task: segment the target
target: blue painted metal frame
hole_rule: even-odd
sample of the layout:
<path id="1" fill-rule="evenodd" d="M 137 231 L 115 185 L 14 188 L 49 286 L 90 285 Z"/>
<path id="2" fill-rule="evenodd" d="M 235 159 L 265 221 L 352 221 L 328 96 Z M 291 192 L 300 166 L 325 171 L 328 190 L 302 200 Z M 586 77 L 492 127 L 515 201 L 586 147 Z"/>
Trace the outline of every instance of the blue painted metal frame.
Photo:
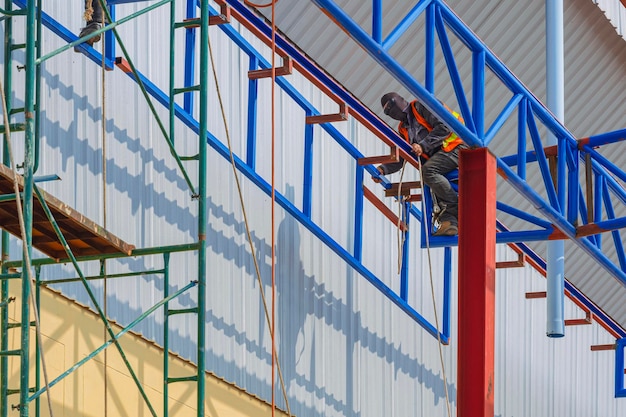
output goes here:
<path id="1" fill-rule="evenodd" d="M 352 255 L 310 220 L 310 204 L 312 195 L 304 199 L 302 213 L 283 196 L 278 194 L 277 203 L 297 219 L 335 252 L 435 337 L 438 331 L 407 303 L 405 297 L 399 296 L 363 266 L 361 262 L 362 233 L 355 233 L 355 241 Z M 277 37 L 278 46 L 300 63 L 305 70 L 329 87 L 333 93 L 348 104 L 352 110 L 360 112 L 377 129 L 397 141 L 397 145 L 408 151 L 406 143 L 390 128 L 378 118 L 371 116 L 369 110 L 339 86 L 305 57 L 282 38 Z M 535 109 L 533 102 L 526 99 L 522 93 L 515 93 L 512 98 L 489 131 L 494 136 L 499 127 L 518 105 L 520 114 L 543 116 L 543 112 Z M 229 24 L 219 27 L 241 48 L 251 57 L 251 64 L 266 69 L 270 66 Z M 521 232 L 499 233 L 499 242 L 516 242 L 548 239 L 551 230 L 544 229 Z M 253 154 L 248 153 L 246 164 L 236 156 L 236 164 L 239 170 L 269 195 L 270 189 L 269 184 L 254 171 Z M 428 3 L 428 20 L 432 22 L 432 33 L 435 33 L 435 21 L 441 26 L 446 20 L 446 12 L 435 13 L 435 2 L 420 2 L 414 9 L 405 23 L 415 19 Z M 373 175 L 373 167 L 357 167 L 355 228 L 362 227 L 362 181 L 366 170 Z M 307 115 L 316 115 L 320 113 L 280 76 L 276 81 L 305 111 Z M 357 159 L 364 156 L 330 124 L 322 124 L 321 128 L 325 130 L 353 157 Z M 444 342 L 448 341 L 450 271 L 448 266 L 444 275 L 444 330 L 440 334 Z M 234 8 L 266 35 L 270 33 L 270 28 L 253 14 L 239 2 L 232 0 L 227 0 Z M 483 67 L 483 71 L 474 76 L 474 84 L 484 78 L 484 64 L 496 58 L 490 56 L 487 51 L 478 51 L 474 56 L 474 67 Z M 146 86 L 147 91 L 165 106 L 169 106 L 169 97 L 141 74 L 140 78 Z M 605 189 L 617 190 L 621 189 L 613 178 L 604 174 L 604 160 L 594 164 L 594 172 L 608 184 Z M 474 102 L 471 115 L 475 131 L 482 132 L 484 109 L 480 103 Z M 44 24 L 69 42 L 78 38 L 52 19 L 44 20 Z M 531 195 L 533 199 L 541 199 L 537 194 L 525 189 L 524 181 L 513 173 L 508 164 L 499 161 L 499 165 L 508 176 L 517 177 L 515 185 Z M 198 131 L 198 125 L 189 112 L 175 105 L 176 116 L 192 129 Z M 228 151 L 218 139 L 209 133 L 208 138 L 209 145 L 225 158 L 229 157 Z M 620 141 L 623 133 L 619 132 L 593 137 L 593 143 L 599 143 L 603 141 Z M 438 238 L 431 241 L 436 246 L 448 246 L 456 243 L 456 238 Z M 526 161 L 526 152 L 517 151 L 518 173 L 523 173 Z M 412 204 L 407 212 L 422 222 L 423 214 Z M 597 256 L 596 249 L 600 245 L 590 238 L 587 249 Z M 248 145 L 254 147 L 255 137 L 249 130 Z M 558 219 L 551 207 L 542 207 L 549 215 Z M 622 226 L 621 219 L 615 219 L 608 227 Z M 534 118 L 520 116 L 520 121 L 529 120 L 525 123 L 534 123 Z M 474 85 L 474 92 L 481 96 L 482 87 Z M 432 80 L 429 89 L 434 90 L 434 71 L 432 71 Z M 93 60 L 98 64 L 101 59 L 97 53 Z M 459 130 L 466 133 L 470 132 L 464 125 Z M 311 152 L 305 152 L 305 158 L 312 158 Z M 306 135 L 312 137 L 312 126 Z M 250 92 L 257 87 L 251 82 Z M 438 104 L 437 99 L 431 98 L 432 104 Z M 616 236 L 619 241 L 619 232 L 613 231 Z M 305 176 L 312 174 L 305 169 Z M 211 14 L 220 14 L 212 9 Z M 16 5 L 23 1 L 15 0 Z M 448 248 L 445 256 L 449 256 Z M 450 125 L 455 128 L 453 121 Z"/>
<path id="2" fill-rule="evenodd" d="M 105 43 L 105 51 L 104 53 L 106 58 L 112 61 L 116 58 L 116 43 L 114 34 L 111 30 L 104 33 Z M 108 5 L 109 13 L 113 21 L 116 21 L 115 7 L 109 0 Z"/>
<path id="3" fill-rule="evenodd" d="M 355 178 L 355 206 L 354 229 L 354 243 L 353 256 L 357 261 L 362 262 L 362 246 L 361 242 L 363 241 L 363 215 L 364 193 L 362 185 L 364 178 L 364 168 L 361 166 L 357 166 Z M 305 213 L 310 219 L 310 213 Z M 306 180 L 304 185 L 306 191 Z M 309 155 L 306 151 L 304 155 Z M 401 296 L 402 299 L 407 300 Z"/>
<path id="4" fill-rule="evenodd" d="M 193 85 L 194 77 L 194 71 L 196 59 L 196 53 L 194 53 L 196 45 L 196 31 L 192 29 L 187 29 L 185 35 L 184 75 L 184 87 L 188 87 Z M 189 114 L 193 114 L 194 109 L 193 104 L 194 95 L 190 92 L 188 92 L 183 94 L 184 100 L 184 108 Z M 186 0 L 186 19 L 192 19 L 196 17 L 197 3 L 191 0 Z"/>
<path id="5" fill-rule="evenodd" d="M 360 274 L 405 312 L 434 337 L 439 336 L 444 344 L 449 342 L 448 332 L 440 332 L 401 297 L 388 287 L 361 263 L 362 241 L 362 232 L 355 234 L 354 246 L 351 253 L 340 245 L 329 235 L 312 221 L 310 217 L 312 195 L 305 196 L 303 203 L 303 211 L 301 211 L 282 194 L 276 192 L 276 202 L 330 248 Z M 242 36 L 229 25 L 223 25 L 219 27 L 244 51 L 249 55 L 251 67 L 270 68 L 270 63 L 265 60 L 260 52 L 256 51 Z M 235 155 L 235 164 L 238 170 L 267 194 L 271 193 L 271 185 L 254 171 L 254 154 L 247 153 L 248 164 Z M 277 77 L 277 84 L 299 105 L 304 109 L 307 115 L 317 115 L 321 114 L 298 91 L 282 78 Z M 362 186 L 365 169 L 359 166 L 356 178 L 356 198 L 355 227 L 363 228 L 363 195 Z M 364 156 L 329 123 L 320 125 L 350 155 L 356 160 Z M 170 106 L 170 97 L 142 74 L 138 72 L 137 77 L 144 85 L 146 91 L 165 107 Z M 69 42 L 76 40 L 76 36 L 53 19 L 46 15 L 42 24 Z M 185 109 L 175 103 L 174 110 L 176 115 L 184 124 L 195 132 L 199 133 L 199 122 Z M 304 157 L 307 162 L 305 166 L 305 177 L 311 183 L 313 126 L 306 128 L 307 150 Z M 224 144 L 209 132 L 207 132 L 207 143 L 225 159 L 230 159 L 229 150 Z M 93 48 L 85 47 L 85 53 L 97 64 L 101 63 L 100 55 Z M 249 124 L 248 145 L 254 150 L 255 144 L 254 126 L 257 120 Z M 256 84 L 251 81 L 249 91 L 253 93 L 254 114 L 256 112 Z M 449 300 L 443 300 L 447 310 L 443 312 L 445 322 L 449 322 Z M 422 214 L 413 207 L 408 212 L 420 220 Z M 136 82 L 135 75 L 128 73 L 129 78 Z M 218 11 L 210 9 L 211 14 L 218 15 Z M 191 53 L 192 48 L 186 48 L 186 54 Z M 13 0 L 19 6 L 22 0 Z M 402 290 L 406 293 L 408 286 Z M 451 296 L 448 290 L 446 296 Z"/>
<path id="6" fill-rule="evenodd" d="M 552 223 L 622 284 L 626 287 L 626 270 L 618 266 L 603 253 L 597 238 L 576 236 L 576 228 L 572 220 L 576 219 L 575 211 L 580 197 L 578 179 L 579 162 L 573 158 L 583 158 L 585 153 L 591 154 L 595 174 L 608 181 L 614 180 L 610 174 L 624 178 L 624 171 L 588 148 L 579 149 L 578 142 L 573 136 L 499 60 L 443 2 L 438 0 L 421 0 L 392 33 L 394 42 L 401 37 L 402 33 L 417 16 L 416 11 L 426 11 L 426 86 L 422 86 L 388 51 L 388 43 L 378 41 L 367 33 L 331 0 L 310 0 L 315 4 L 350 36 L 376 61 L 467 142 L 470 146 L 487 147 L 495 140 L 496 135 L 514 110 L 518 109 L 518 175 L 498 157 L 498 166 L 505 179 Z M 472 92 L 480 98 L 484 95 L 485 66 L 489 68 L 512 93 L 512 97 L 484 135 L 484 100 L 473 100 L 473 107 L 470 112 L 451 49 L 446 30 L 450 30 L 472 51 L 473 63 Z M 433 56 L 432 37 L 433 30 L 437 33 L 455 92 L 466 124 L 462 123 L 449 113 L 433 94 L 434 72 L 429 63 Z M 543 179 L 548 202 L 525 182 L 525 166 L 528 161 L 525 157 L 525 129 L 529 130 Z M 558 139 L 557 179 L 558 189 L 554 188 L 537 125 L 538 121 Z M 610 190 L 621 198 L 624 192 L 621 186 L 613 184 Z M 603 201 L 597 193 L 594 197 L 594 206 L 601 210 Z M 613 141 L 626 140 L 626 134 L 610 134 Z M 499 232 L 497 242 L 509 241 L 508 237 Z M 622 222 L 611 222 L 608 227 L 622 227 Z M 566 178 L 573 183 L 568 188 Z M 396 145 L 403 147 L 401 138 Z M 536 235 L 536 231 L 529 231 L 530 235 Z M 545 240 L 551 234 L 545 233 Z M 615 229 L 618 236 L 623 234 Z"/>
<path id="7" fill-rule="evenodd" d="M 258 87 L 258 79 L 249 79 L 248 84 L 248 108 L 247 131 L 247 151 L 246 162 L 252 169 L 256 169 L 256 145 L 255 134 L 257 126 L 257 109 Z M 256 70 L 258 67 L 258 59 L 255 57 L 250 57 L 249 70 Z"/>
<path id="8" fill-rule="evenodd" d="M 362 263 L 363 192 L 362 187 L 365 168 L 357 166 L 355 193 L 355 237 L 352 255 L 310 220 L 312 196 L 311 194 L 313 154 L 312 150 L 313 138 L 313 125 L 307 125 L 305 129 L 305 137 L 303 199 L 303 207 L 301 212 L 294 206 L 280 193 L 276 193 L 278 203 L 356 270 L 432 335 L 437 338 L 437 329 L 409 305 L 406 299 L 407 286 L 406 277 L 408 270 L 406 262 L 403 268 L 405 276 L 400 297 L 364 267 Z M 257 60 L 260 68 L 270 68 L 270 64 L 230 26 L 219 27 L 244 51 L 252 58 Z M 282 77 L 277 77 L 276 82 L 294 101 L 304 109 L 307 116 L 321 114 L 313 106 Z M 319 125 L 329 134 L 356 160 L 364 156 L 329 123 Z M 269 185 L 260 176 L 255 180 L 251 175 L 256 176 L 252 169 L 249 175 L 244 171 L 241 171 L 268 194 L 270 190 Z M 443 342 L 448 344 L 449 334 L 445 332 L 438 332 Z M 444 310 L 443 315 L 449 319 L 449 300 L 444 300 L 444 305 L 448 307 L 448 312 Z"/>
<path id="9" fill-rule="evenodd" d="M 573 297 L 584 305 L 592 314 L 598 318 L 619 337 L 626 337 L 626 330 L 624 329 L 595 305 L 581 292 L 577 288 L 567 281 L 565 281 L 565 288 Z M 524 243 L 518 243 L 517 245 L 529 259 L 544 271 L 548 268 L 545 260 L 537 254 L 529 247 Z M 501 230 L 507 230 L 506 226 L 498 222 L 497 227 Z"/>
<path id="10" fill-rule="evenodd" d="M 626 397 L 626 380 L 625 376 L 626 372 L 625 358 L 626 352 L 626 338 L 623 338 L 616 341 L 616 357 L 615 364 L 616 362 L 615 377 L 615 397 Z"/>
<path id="11" fill-rule="evenodd" d="M 345 101 L 354 109 L 358 109 L 368 114 L 365 108 L 331 80 L 290 45 L 279 37 L 277 41 L 280 47 L 292 57 L 298 59 L 302 66 L 327 85 L 341 98 Z M 526 232 L 512 232 L 505 236 L 501 236 L 499 242 L 512 242 L 542 240 L 547 240 L 553 231 L 547 229 L 538 231 L 534 230 Z M 351 145 L 344 140 L 330 125 L 322 125 L 348 152 L 356 158 L 361 157 L 357 150 L 353 149 Z M 267 35 L 270 35 L 270 28 L 258 19 L 242 6 L 236 9 L 256 25 L 255 26 Z M 516 104 L 521 103 L 521 94 L 513 97 L 503 112 L 504 116 L 500 117 L 503 125 L 506 116 L 512 112 Z M 387 132 L 388 136 L 393 137 L 396 133 L 377 118 L 371 118 L 370 122 L 382 130 Z M 296 102 L 306 110 L 308 115 L 319 114 L 316 110 L 312 109 L 297 94 L 292 96 Z M 433 240 L 437 243 L 433 246 L 447 246 L 456 242 L 456 238 L 441 238 Z M 416 208 L 412 206 L 410 213 L 420 221 L 422 220 L 422 213 Z M 304 210 L 310 209 L 310 196 L 305 201 Z M 484 53 L 479 53 L 476 62 L 484 62 Z M 354 254 L 361 254 L 356 246 L 360 246 L 356 241 L 355 246 Z M 305 152 L 305 158 L 312 158 L 311 152 Z M 476 117 L 476 106 L 479 110 L 483 109 L 475 104 L 474 117 Z M 357 211 L 355 218 L 362 215 L 362 211 Z M 233 2 L 234 7 L 241 4 L 237 2 Z M 446 275 L 450 275 L 449 269 L 446 269 Z M 449 309 L 443 313 L 449 315 Z M 311 216 L 309 211 L 306 216 Z M 482 88 L 476 88 L 479 92 Z M 477 122 L 476 126 L 482 125 Z M 267 69 L 269 64 L 265 63 Z M 238 43 L 235 37 L 234 41 Z"/>
<path id="12" fill-rule="evenodd" d="M 409 280 L 409 263 L 411 258 L 408 256 L 410 252 L 410 245 L 409 241 L 410 233 L 410 218 L 409 213 L 410 203 L 406 202 L 401 202 L 402 210 L 402 216 L 401 220 L 406 224 L 408 230 L 405 231 L 403 236 L 401 265 L 400 276 L 400 296 L 404 301 L 408 302 Z"/>

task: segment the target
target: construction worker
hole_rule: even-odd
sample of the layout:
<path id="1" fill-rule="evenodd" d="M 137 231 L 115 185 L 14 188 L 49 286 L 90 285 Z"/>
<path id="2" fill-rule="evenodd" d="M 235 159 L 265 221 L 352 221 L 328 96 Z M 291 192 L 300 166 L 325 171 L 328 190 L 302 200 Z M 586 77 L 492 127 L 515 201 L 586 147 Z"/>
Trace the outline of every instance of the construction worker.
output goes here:
<path id="1" fill-rule="evenodd" d="M 101 29 L 104 18 L 103 10 L 99 0 L 85 0 L 84 17 L 86 21 L 86 25 L 79 34 L 79 38 L 89 35 L 100 29 Z M 85 43 L 91 46 L 101 39 L 101 35 L 99 34 L 86 40 Z"/>
<path id="2" fill-rule="evenodd" d="M 410 103 L 393 91 L 382 96 L 381 103 L 385 114 L 399 122 L 398 131 L 412 147 L 412 152 L 424 161 L 422 168 L 421 177 L 423 183 L 429 187 L 433 193 L 440 210 L 437 216 L 439 226 L 434 235 L 439 236 L 453 236 L 458 234 L 458 194 L 452 187 L 445 175 L 458 168 L 459 151 L 467 147 L 462 140 L 420 103 L 416 100 Z M 380 165 L 376 168 L 381 175 L 391 174 L 400 170 L 404 162 L 400 161 Z M 375 181 L 380 182 L 379 178 L 373 177 Z M 459 118 L 458 114 L 454 115 Z"/>

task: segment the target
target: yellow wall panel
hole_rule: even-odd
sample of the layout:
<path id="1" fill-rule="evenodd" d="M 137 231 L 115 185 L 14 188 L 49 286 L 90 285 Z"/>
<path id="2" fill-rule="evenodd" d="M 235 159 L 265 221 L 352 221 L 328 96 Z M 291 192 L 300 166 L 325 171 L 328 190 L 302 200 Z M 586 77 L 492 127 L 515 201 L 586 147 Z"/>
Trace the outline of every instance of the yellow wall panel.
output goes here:
<path id="1" fill-rule="evenodd" d="M 96 355 L 50 388 L 50 398 L 55 417 L 147 417 L 152 415 L 137 386 L 116 347 L 111 344 L 107 349 Z M 47 288 L 41 290 L 41 311 L 40 316 L 43 348 L 48 378 L 51 382 L 104 344 L 109 339 L 100 317 L 92 311 Z M 126 333 L 119 341 L 125 355 L 157 415 L 163 417 L 163 349 L 133 333 Z M 206 372 L 205 416 L 216 417 L 271 416 L 271 406 Z M 196 382 L 181 382 L 168 385 L 169 416 L 184 417 L 196 417 Z M 196 374 L 196 366 L 173 355 L 169 355 L 170 376 L 192 376 Z M 20 320 L 21 302 L 18 296 L 20 283 L 16 279 L 11 283 L 10 294 L 17 299 L 8 306 L 9 321 L 17 324 Z M 19 388 L 20 364 L 19 357 L 10 357 L 8 367 L 9 389 Z M 35 328 L 30 329 L 30 383 L 34 387 L 35 377 Z M 20 349 L 20 329 L 8 330 L 9 349 Z M 50 416 L 45 392 L 40 398 L 41 417 Z M 9 408 L 20 400 L 17 394 L 8 397 Z M 30 406 L 29 414 L 34 415 L 35 407 L 34 401 Z M 119 326 L 111 324 L 115 334 L 121 330 Z M 286 416 L 281 410 L 276 410 L 276 416 Z M 41 374 L 41 383 L 43 387 L 45 377 Z"/>

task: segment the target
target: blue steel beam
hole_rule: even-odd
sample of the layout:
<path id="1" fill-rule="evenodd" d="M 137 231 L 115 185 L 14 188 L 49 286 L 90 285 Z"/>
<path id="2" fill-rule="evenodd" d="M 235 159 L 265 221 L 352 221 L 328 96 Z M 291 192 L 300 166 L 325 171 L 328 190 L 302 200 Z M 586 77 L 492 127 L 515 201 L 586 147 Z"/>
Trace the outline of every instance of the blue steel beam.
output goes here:
<path id="1" fill-rule="evenodd" d="M 626 369 L 625 365 L 626 347 L 626 337 L 621 339 L 617 340 L 615 349 L 616 353 L 615 385 L 615 397 L 626 397 Z"/>
<path id="2" fill-rule="evenodd" d="M 624 252 L 624 243 L 619 233 L 614 229 L 611 234 L 613 235 L 614 242 L 619 259 L 620 264 L 622 269 L 626 271 L 626 256 Z M 615 215 L 613 207 L 606 189 L 606 184 L 604 181 L 602 184 L 603 188 L 603 192 L 602 194 L 605 200 L 605 206 L 607 211 L 607 215 L 609 219 L 615 220 Z M 598 225 L 603 222 L 597 222 Z M 608 225 L 606 226 L 610 227 L 613 225 Z"/>
<path id="3" fill-rule="evenodd" d="M 566 176 L 571 181 L 578 181 L 578 163 L 572 165 L 573 169 L 567 171 L 566 149 L 578 149 L 578 141 L 552 114 L 471 31 L 443 2 L 438 0 L 423 0 L 416 7 L 427 12 L 425 28 L 426 34 L 426 58 L 429 58 L 430 35 L 433 24 L 440 36 L 440 41 L 449 72 L 464 118 L 474 122 L 466 126 L 449 113 L 431 92 L 433 81 L 426 77 L 426 87 L 422 86 L 388 51 L 383 44 L 367 33 L 331 0 L 310 0 L 316 5 L 350 36 L 375 60 L 471 146 L 487 147 L 516 107 L 527 114 L 525 118 L 518 118 L 518 132 L 525 143 L 525 129 L 530 131 L 548 198 L 548 202 L 525 183 L 525 171 L 521 178 L 498 160 L 498 166 L 507 173 L 504 177 L 514 188 L 536 207 L 569 238 L 584 250 L 622 284 L 626 287 L 626 270 L 619 268 L 587 238 L 577 238 L 575 226 L 570 222 L 572 215 L 566 218 L 565 207 L 576 207 L 579 195 L 577 186 L 567 187 Z M 449 40 L 443 35 L 447 27 L 471 50 L 473 56 L 480 54 L 474 61 L 472 83 L 472 91 L 481 93 L 482 88 L 474 84 L 484 81 L 485 66 L 512 92 L 513 98 L 488 130 L 489 141 L 475 130 L 475 126 L 484 124 L 484 110 L 476 103 L 473 109 L 474 114 L 469 115 L 467 103 L 449 47 Z M 555 189 L 537 126 L 537 120 L 555 137 L 558 143 L 557 152 L 559 156 L 556 168 L 558 189 Z M 611 177 L 607 170 L 619 178 L 626 177 L 623 170 L 595 154 L 594 169 L 604 177 Z M 402 36 L 401 31 L 394 31 L 394 40 Z M 614 140 L 622 140 L 622 134 L 616 134 Z M 412 19 L 416 17 L 411 11 L 408 16 Z M 434 19 L 429 14 L 434 9 Z M 595 195 L 595 202 L 599 204 L 599 199 Z M 616 191 L 620 196 L 624 191 Z M 429 63 L 427 59 L 426 66 L 428 71 Z M 518 167 L 524 165 L 518 161 Z M 517 152 L 521 157 L 524 152 Z"/>
<path id="4" fill-rule="evenodd" d="M 360 260 L 355 257 L 338 243 L 293 204 L 283 195 L 276 191 L 276 202 L 291 215 L 307 228 L 353 268 L 426 330 L 426 331 L 436 338 L 438 333 L 444 343 L 448 343 L 449 335 L 440 332 L 427 320 L 363 265 Z M 269 68 L 270 64 L 264 59 L 262 55 L 243 39 L 240 34 L 229 25 L 221 25 L 220 28 L 243 50 L 258 60 L 259 68 Z M 271 185 L 235 154 L 234 159 L 238 170 L 269 196 L 271 192 Z M 321 113 L 309 103 L 288 83 L 283 78 L 277 77 L 277 84 L 291 96 L 303 109 L 311 114 L 319 115 Z M 330 124 L 322 124 L 321 127 L 329 133 L 340 145 L 349 154 L 356 160 L 364 156 Z M 165 107 L 170 107 L 170 97 L 142 74 L 138 72 L 137 77 L 144 85 L 149 94 Z M 179 105 L 175 105 L 175 114 L 186 126 L 196 133 L 200 133 L 199 123 L 192 115 Z M 207 131 L 207 143 L 225 159 L 230 160 L 230 154 L 228 148 L 218 139 Z M 132 81 L 138 81 L 133 74 L 127 74 Z M 219 14 L 216 10 L 210 10 L 214 14 Z"/>
<path id="5" fill-rule="evenodd" d="M 509 182 L 521 194 L 527 197 L 537 208 L 549 218 L 555 221 L 556 226 L 574 241 L 600 265 L 604 268 L 623 285 L 626 286 L 626 273 L 613 263 L 588 237 L 576 238 L 576 229 L 551 206 L 545 203 L 540 195 L 533 190 L 525 181 L 519 179 L 509 167 L 498 160 L 498 169 L 502 171 Z"/>
<path id="6" fill-rule="evenodd" d="M 587 138 L 579 140 L 579 142 L 592 148 L 594 147 L 612 143 L 615 143 L 626 140 L 626 129 L 622 129 L 617 131 L 609 132 L 605 133 L 591 136 Z"/>
<path id="7" fill-rule="evenodd" d="M 246 148 L 247 150 L 246 163 L 254 170 L 256 166 L 256 148 L 255 133 L 257 129 L 257 109 L 258 87 L 258 79 L 249 79 L 248 84 L 248 107 L 247 130 L 247 144 Z M 251 55 L 249 65 L 249 70 L 256 70 L 258 67 L 258 61 L 256 57 L 252 56 Z M 191 110 L 189 113 L 193 113 Z"/>
<path id="8" fill-rule="evenodd" d="M 444 22 L 439 9 L 435 9 L 435 26 L 449 74 L 452 82 L 453 88 L 463 116 L 467 128 L 476 133 L 474 122 L 464 90 L 461 78 L 456 63 L 448 35 L 447 35 Z"/>
<path id="9" fill-rule="evenodd" d="M 184 86 L 192 86 L 194 79 L 193 72 L 196 62 L 196 54 L 191 52 L 196 50 L 196 31 L 188 28 L 185 32 L 185 45 L 184 68 Z M 194 111 L 193 102 L 194 95 L 190 92 L 184 93 L 184 109 L 192 115 Z M 186 1 L 186 19 L 191 19 L 196 18 L 197 4 L 194 6 L 194 1 Z"/>
<path id="10" fill-rule="evenodd" d="M 362 243 L 363 239 L 363 215 L 364 193 L 362 185 L 364 177 L 364 168 L 361 166 L 357 166 L 355 178 L 355 207 L 354 230 L 354 243 L 353 254 L 354 258 L 360 262 L 362 262 L 362 251 L 363 247 Z M 310 218 L 310 213 L 305 213 Z"/>
<path id="11" fill-rule="evenodd" d="M 565 290 L 569 292 L 576 300 L 582 303 L 593 315 L 601 320 L 616 337 L 621 338 L 626 338 L 626 331 L 610 317 L 606 315 L 606 313 L 601 310 L 592 302 L 579 290 L 566 280 L 565 283 Z M 539 268 L 545 271 L 547 267 L 545 260 L 537 254 L 529 247 L 524 243 L 516 244 L 522 252 Z M 506 230 L 505 226 L 498 222 L 498 229 Z"/>
<path id="12" fill-rule="evenodd" d="M 449 334 L 450 330 L 451 320 L 451 308 L 450 304 L 451 302 L 452 280 L 451 266 L 452 262 L 452 251 L 450 247 L 446 247 L 444 250 L 444 262 L 446 266 L 444 270 L 444 284 L 443 288 L 444 298 L 442 326 L 443 326 L 443 334 Z"/>
<path id="13" fill-rule="evenodd" d="M 383 49 L 388 50 L 392 47 L 395 43 L 404 33 L 408 27 L 410 27 L 424 10 L 428 3 L 423 1 L 416 4 L 413 8 L 403 19 L 390 33 L 386 39 L 382 43 Z M 374 14 L 379 9 L 374 8 Z M 373 18 L 376 20 L 382 20 L 382 14 L 380 19 Z"/>
<path id="14" fill-rule="evenodd" d="M 382 0 L 373 0 L 373 10 L 372 17 L 373 15 L 372 24 L 372 29 L 373 37 L 377 42 L 382 42 Z"/>
<path id="15" fill-rule="evenodd" d="M 407 229 L 404 233 L 401 246 L 402 254 L 400 277 L 400 297 L 408 303 L 409 281 L 409 271 L 410 259 L 409 255 L 410 251 L 410 239 L 409 241 L 410 231 L 409 227 L 410 219 L 409 212 L 410 202 L 401 202 L 402 210 L 402 216 L 401 220 L 407 225 Z"/>
<path id="16" fill-rule="evenodd" d="M 372 115 L 370 111 L 323 72 L 298 50 L 281 37 L 276 36 L 277 46 L 284 51 L 297 62 L 310 74 L 330 88 L 337 97 L 346 102 L 352 111 L 360 113 L 371 125 L 388 137 L 395 140 L 398 147 L 410 151 L 405 141 L 397 135 L 395 131 L 377 117 Z M 541 231 L 531 230 L 527 232 L 509 232 L 499 233 L 497 237 L 497 243 L 507 243 L 514 242 L 548 240 L 555 231 L 547 230 Z M 267 37 L 271 37 L 271 28 L 248 9 L 241 2 L 227 0 L 234 10 L 251 23 Z M 440 237 L 430 242 L 434 246 L 439 247 L 457 243 L 455 238 Z M 511 102 L 518 104 L 522 103 L 521 94 L 512 97 Z M 416 207 L 410 211 L 421 221 L 422 215 Z M 514 107 L 510 102 L 503 112 L 512 112 Z M 536 161 L 535 152 L 531 152 L 528 157 L 529 161 Z M 376 174 L 375 169 L 371 166 L 365 167 L 370 174 Z M 306 104 L 293 97 L 303 109 L 307 110 Z M 512 157 L 506 162 L 510 165 L 516 162 Z M 240 47 L 245 48 L 236 37 L 234 40 Z M 521 105 L 521 113 L 525 114 L 526 105 Z M 344 142 L 342 138 L 334 136 L 340 144 Z M 425 6 L 421 7 L 421 3 L 416 6 L 416 9 L 423 10 Z M 226 26 L 221 26 L 221 30 L 231 30 Z M 476 59 L 480 64 L 483 53 Z M 325 124 L 321 128 L 328 128 Z M 476 89 L 481 92 L 481 87 Z M 526 158 L 526 153 L 521 156 Z"/>
<path id="17" fill-rule="evenodd" d="M 341 247 L 321 229 L 310 221 L 309 215 L 301 212 L 281 195 L 276 201 L 323 241 L 349 264 L 360 266 L 355 269 L 369 280 L 379 289 L 433 335 L 436 335 L 437 330 L 376 277 L 367 270 L 363 271 L 360 256 L 360 251 L 355 248 L 354 255 L 350 255 L 345 249 Z M 370 115 L 369 110 L 342 89 L 337 86 L 322 72 L 282 39 L 278 38 L 279 45 L 292 57 L 301 58 L 302 67 L 327 85 L 337 89 L 332 91 L 339 97 L 348 103 L 351 108 L 357 110 L 363 114 Z M 540 230 L 525 232 L 513 232 L 507 236 L 503 233 L 499 234 L 500 242 L 517 242 L 522 241 L 547 240 L 552 230 Z M 262 55 L 254 52 L 252 47 L 245 42 L 228 24 L 219 27 L 237 44 L 251 56 L 261 61 L 259 65 L 268 69 L 269 64 L 263 60 Z M 320 126 L 327 131 L 350 155 L 357 159 L 364 156 L 344 138 L 329 124 L 324 124 Z M 281 77 L 277 81 L 305 111 L 315 114 L 320 113 L 308 103 L 286 82 Z M 254 169 L 240 160 L 236 159 L 238 167 L 243 174 L 258 184 L 265 184 L 261 188 L 267 193 L 269 189 L 267 183 L 255 173 Z M 169 97 L 146 78 L 140 74 L 148 92 L 165 106 L 169 106 Z M 188 112 L 176 105 L 175 110 L 176 116 L 188 126 L 197 131 L 197 123 Z M 394 131 L 376 117 L 367 116 L 367 120 L 371 122 L 374 127 L 384 132 L 390 137 L 397 137 Z M 216 138 L 209 134 L 208 138 L 209 144 L 225 157 L 228 157 L 228 153 Z M 455 238 L 435 239 L 438 243 L 433 246 L 444 246 L 456 243 Z M 411 206 L 409 213 L 422 222 L 422 214 L 415 206 Z M 257 22 L 259 28 L 267 31 L 267 26 L 262 23 Z M 448 337 L 445 328 L 442 336 L 445 341 Z M 359 212 L 355 212 L 356 216 L 362 215 L 362 205 Z M 484 54 L 478 54 L 478 63 L 482 55 L 484 61 Z M 406 146 L 403 142 L 399 142 L 401 146 Z"/>
<path id="18" fill-rule="evenodd" d="M 276 202 L 327 245 L 332 250 L 364 277 L 434 337 L 439 336 L 443 343 L 448 343 L 449 335 L 441 332 L 396 293 L 364 266 L 359 258 L 352 255 L 310 219 L 310 206 L 308 214 L 302 212 L 280 193 L 276 192 Z M 262 55 L 243 39 L 240 34 L 229 25 L 223 25 L 219 27 L 241 48 L 249 54 L 251 61 L 256 60 L 259 67 L 270 68 L 270 63 L 265 60 Z M 143 83 L 146 91 L 162 105 L 169 109 L 171 97 L 138 71 L 137 78 L 131 73 L 127 74 L 132 81 Z M 269 196 L 271 192 L 271 186 L 250 167 L 237 156 L 234 156 L 236 168 Z M 283 78 L 277 77 L 277 83 L 284 90 L 309 114 L 319 115 L 321 113 L 316 109 L 288 83 Z M 330 124 L 326 123 L 321 125 L 355 160 L 364 156 Z M 69 43 L 79 38 L 46 14 L 42 20 L 42 24 Z M 196 133 L 200 134 L 200 123 L 185 109 L 174 103 L 174 112 L 177 118 Z M 225 159 L 230 160 L 230 153 L 223 143 L 209 132 L 207 132 L 207 143 Z M 85 47 L 85 52 L 91 60 L 100 66 L 102 57 L 94 49 Z M 25 7 L 23 0 L 13 0 L 19 7 Z M 220 13 L 209 7 L 210 12 L 216 15 Z M 361 250 L 354 250 L 355 255 L 359 255 Z M 360 208 L 361 213 L 356 214 L 362 216 L 362 204 Z M 444 316 L 450 315 L 444 311 Z M 446 305 L 450 303 L 443 300 Z"/>

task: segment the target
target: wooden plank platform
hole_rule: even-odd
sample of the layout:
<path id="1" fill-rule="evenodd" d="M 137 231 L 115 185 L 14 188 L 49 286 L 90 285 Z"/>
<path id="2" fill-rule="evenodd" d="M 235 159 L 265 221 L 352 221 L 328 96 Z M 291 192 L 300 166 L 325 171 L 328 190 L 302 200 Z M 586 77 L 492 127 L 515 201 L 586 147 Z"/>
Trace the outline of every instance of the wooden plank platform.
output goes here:
<path id="1" fill-rule="evenodd" d="M 58 199 L 41 190 L 43 196 L 49 208 L 73 253 L 76 257 L 115 253 L 121 253 L 129 255 L 135 247 L 123 241 Z M 68 258 L 65 250 L 36 195 L 33 195 L 33 219 L 32 246 L 52 258 L 59 260 Z M 0 202 L 0 227 L 19 238 L 21 237 L 15 200 Z M 0 195 L 14 194 L 13 175 L 11 169 L 0 163 Z M 18 181 L 21 192 L 23 189 L 23 177 L 18 174 Z"/>

